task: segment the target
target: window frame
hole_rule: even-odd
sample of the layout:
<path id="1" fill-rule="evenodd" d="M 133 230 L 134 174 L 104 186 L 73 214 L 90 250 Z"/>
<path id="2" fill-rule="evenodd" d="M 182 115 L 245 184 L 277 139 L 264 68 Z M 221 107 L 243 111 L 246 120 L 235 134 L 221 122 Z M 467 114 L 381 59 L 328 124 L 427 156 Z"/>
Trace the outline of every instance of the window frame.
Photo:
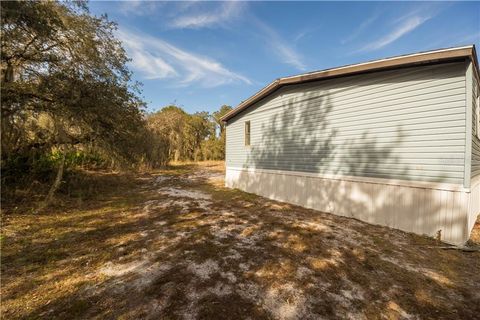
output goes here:
<path id="1" fill-rule="evenodd" d="M 244 146 L 246 147 L 250 147 L 251 145 L 251 121 L 249 120 L 244 122 Z M 248 127 L 248 131 L 247 129 Z"/>

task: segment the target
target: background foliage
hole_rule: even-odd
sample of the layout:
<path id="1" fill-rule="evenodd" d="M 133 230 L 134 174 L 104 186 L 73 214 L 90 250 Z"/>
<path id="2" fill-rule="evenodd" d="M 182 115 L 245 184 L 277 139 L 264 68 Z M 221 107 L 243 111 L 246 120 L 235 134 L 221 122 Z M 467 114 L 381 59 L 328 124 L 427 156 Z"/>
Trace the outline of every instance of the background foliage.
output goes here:
<path id="1" fill-rule="evenodd" d="M 1 152 L 2 186 L 35 179 L 50 181 L 56 176 L 54 184 L 61 182 L 64 170 L 83 169 L 122 169 L 154 168 L 165 165 L 172 160 L 215 160 L 224 158 L 224 127 L 218 118 L 232 108 L 223 105 L 219 111 L 212 114 L 205 112 L 189 114 L 177 106 L 168 106 L 152 114 L 145 113 L 139 84 L 132 81 L 130 71 L 127 66 L 129 59 L 119 40 L 115 36 L 116 24 L 104 16 L 97 17 L 90 14 L 85 2 L 25 1 L 0 2 L 1 16 Z"/>

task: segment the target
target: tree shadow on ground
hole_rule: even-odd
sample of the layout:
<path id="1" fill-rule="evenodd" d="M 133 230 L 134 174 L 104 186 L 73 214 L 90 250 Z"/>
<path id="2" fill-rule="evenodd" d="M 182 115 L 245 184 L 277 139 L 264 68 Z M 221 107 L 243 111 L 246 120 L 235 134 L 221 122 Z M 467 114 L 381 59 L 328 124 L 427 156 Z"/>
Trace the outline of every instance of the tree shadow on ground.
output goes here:
<path id="1" fill-rule="evenodd" d="M 270 200 L 222 187 L 202 175 L 196 178 L 186 173 L 159 179 L 142 180 L 148 187 L 139 186 L 127 207 L 113 209 L 107 206 L 94 212 L 86 211 L 84 221 L 69 215 L 57 224 L 55 219 L 38 221 L 38 227 L 25 244 L 20 237 L 5 242 L 2 265 L 4 314 L 10 318 L 189 318 L 234 318 L 283 319 L 328 317 L 333 319 L 385 317 L 402 318 L 409 314 L 423 318 L 470 318 L 478 314 L 479 253 L 464 253 L 435 249 L 436 243 L 430 239 Z M 211 199 L 165 196 L 165 190 L 188 190 L 211 195 Z M 49 257 L 35 261 L 21 260 L 36 255 Z M 14 301 L 24 301 L 28 308 L 16 305 Z M 47 230 L 56 229 L 56 235 L 49 235 Z M 127 197 L 121 193 L 114 198 Z"/>

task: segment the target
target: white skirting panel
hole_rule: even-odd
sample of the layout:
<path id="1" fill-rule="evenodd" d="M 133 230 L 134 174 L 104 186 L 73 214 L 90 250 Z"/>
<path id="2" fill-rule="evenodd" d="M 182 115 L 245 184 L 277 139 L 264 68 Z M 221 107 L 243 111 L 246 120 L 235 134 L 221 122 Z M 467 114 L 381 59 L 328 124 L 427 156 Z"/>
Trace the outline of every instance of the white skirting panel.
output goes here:
<path id="1" fill-rule="evenodd" d="M 470 192 L 469 195 L 468 221 L 468 229 L 469 233 L 470 233 L 474 226 L 478 215 L 480 214 L 480 177 L 476 178 L 478 179 L 472 179 Z"/>
<path id="2" fill-rule="evenodd" d="M 407 182 L 403 183 L 386 179 L 373 179 L 353 177 L 324 176 L 306 173 L 284 171 L 232 168 L 227 168 L 225 182 L 227 187 L 236 188 L 272 199 L 294 204 L 333 214 L 356 218 L 363 221 L 435 237 L 440 232 L 442 241 L 459 245 L 467 241 L 479 210 L 480 202 L 480 182 L 471 191 L 456 185 L 421 183 Z"/>

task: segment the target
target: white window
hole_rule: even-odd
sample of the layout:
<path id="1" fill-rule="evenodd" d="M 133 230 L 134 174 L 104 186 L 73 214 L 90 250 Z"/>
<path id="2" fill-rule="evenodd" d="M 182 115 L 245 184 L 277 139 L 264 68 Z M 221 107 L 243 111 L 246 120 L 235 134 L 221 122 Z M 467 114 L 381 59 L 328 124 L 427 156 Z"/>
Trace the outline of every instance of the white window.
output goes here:
<path id="1" fill-rule="evenodd" d="M 251 130 L 250 121 L 246 121 L 244 130 L 245 128 L 244 136 L 245 146 L 250 146 L 250 132 Z"/>

